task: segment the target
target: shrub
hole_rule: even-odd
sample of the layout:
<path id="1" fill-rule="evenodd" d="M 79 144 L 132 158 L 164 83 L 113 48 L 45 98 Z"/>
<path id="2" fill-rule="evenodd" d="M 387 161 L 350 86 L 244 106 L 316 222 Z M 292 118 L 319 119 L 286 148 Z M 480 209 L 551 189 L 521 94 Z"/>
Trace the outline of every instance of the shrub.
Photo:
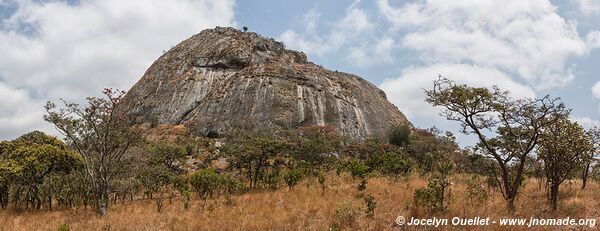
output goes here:
<path id="1" fill-rule="evenodd" d="M 68 225 L 66 224 L 63 224 L 59 225 L 57 230 L 60 231 L 69 231 L 70 229 Z"/>
<path id="2" fill-rule="evenodd" d="M 184 210 L 189 208 L 190 200 L 190 188 L 189 181 L 188 177 L 180 176 L 179 176 L 175 178 L 173 184 L 182 197 L 184 206 Z"/>
<path id="3" fill-rule="evenodd" d="M 364 193 L 365 189 L 366 191 L 367 186 L 367 182 L 366 178 L 361 178 L 361 180 L 358 185 L 357 188 L 359 195 L 360 198 Z"/>
<path id="4" fill-rule="evenodd" d="M 377 168 L 381 173 L 393 176 L 404 175 L 408 174 L 411 170 L 412 164 L 408 159 L 404 158 L 398 154 L 393 152 L 389 152 L 382 155 L 376 157 Z"/>
<path id="5" fill-rule="evenodd" d="M 232 205 L 233 203 L 230 196 L 238 192 L 242 187 L 242 185 L 240 181 L 236 178 L 232 176 L 228 175 L 225 176 L 223 176 L 221 182 L 222 182 L 222 186 L 225 196 L 227 206 L 228 205 Z"/>
<path id="6" fill-rule="evenodd" d="M 367 217 L 372 218 L 374 217 L 374 213 L 377 206 L 377 203 L 375 199 L 372 195 L 369 194 L 364 197 L 364 199 L 366 206 L 365 212 Z"/>
<path id="7" fill-rule="evenodd" d="M 242 187 L 242 183 L 235 177 L 230 175 L 226 175 L 222 177 L 221 178 L 221 183 L 223 190 L 226 195 L 232 195 L 238 192 Z"/>
<path id="8" fill-rule="evenodd" d="M 469 199 L 472 204 L 478 204 L 485 203 L 489 196 L 488 192 L 485 188 L 483 182 L 477 179 L 478 178 L 473 178 L 473 179 L 467 182 L 467 186 L 466 193 Z"/>
<path id="9" fill-rule="evenodd" d="M 346 228 L 350 228 L 354 226 L 357 220 L 361 213 L 361 208 L 357 205 L 353 203 L 349 200 L 343 202 L 335 204 L 334 217 L 334 221 L 333 228 L 339 229 Z"/>
<path id="10" fill-rule="evenodd" d="M 445 203 L 445 195 L 446 189 L 450 186 L 450 182 L 444 177 L 440 174 L 436 174 L 429 179 L 428 187 L 415 190 L 414 198 L 414 202 L 417 207 L 424 207 L 428 212 L 433 213 L 441 212 L 446 211 L 447 207 Z"/>
<path id="11" fill-rule="evenodd" d="M 301 171 L 297 169 L 292 169 L 294 170 L 289 170 L 284 172 L 283 175 L 284 181 L 285 181 L 287 186 L 291 189 L 296 186 L 298 182 L 302 179 L 302 173 Z"/>
<path id="12" fill-rule="evenodd" d="M 197 146 L 195 143 L 188 143 L 185 147 L 185 151 L 187 156 L 190 156 L 194 154 L 195 152 L 196 154 Z"/>
<path id="13" fill-rule="evenodd" d="M 359 177 L 360 178 L 364 178 L 366 175 L 370 170 L 368 166 L 363 163 L 356 160 L 351 160 L 347 167 L 347 168 L 353 178 Z"/>
<path id="14" fill-rule="evenodd" d="M 279 172 L 277 171 L 273 172 L 272 172 L 265 175 L 264 180 L 268 187 L 274 190 L 275 189 L 277 189 L 280 179 Z"/>
<path id="15" fill-rule="evenodd" d="M 215 171 L 211 169 L 203 169 L 196 172 L 190 176 L 190 184 L 196 192 L 201 200 L 203 200 L 203 206 L 205 205 L 207 198 L 213 196 L 218 190 L 220 186 L 221 182 L 221 177 L 215 173 Z"/>
<path id="16" fill-rule="evenodd" d="M 402 147 L 406 147 L 409 145 L 410 141 L 411 129 L 406 125 L 401 125 L 399 126 L 393 126 L 388 133 L 388 142 L 391 144 Z"/>
<path id="17" fill-rule="evenodd" d="M 318 181 L 321 187 L 322 191 L 322 195 L 324 195 L 324 193 L 326 185 L 325 186 L 326 177 L 325 173 L 321 171 L 320 173 L 319 171 L 317 178 L 318 176 Z"/>

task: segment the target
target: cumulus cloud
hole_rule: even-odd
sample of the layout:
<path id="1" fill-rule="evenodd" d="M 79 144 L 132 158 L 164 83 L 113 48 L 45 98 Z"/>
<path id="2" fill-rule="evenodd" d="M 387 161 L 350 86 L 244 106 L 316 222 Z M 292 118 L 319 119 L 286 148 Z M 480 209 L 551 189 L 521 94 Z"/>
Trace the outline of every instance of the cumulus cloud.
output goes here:
<path id="1" fill-rule="evenodd" d="M 440 74 L 461 83 L 476 86 L 488 87 L 495 85 L 511 92 L 513 97 L 535 97 L 537 92 L 545 92 L 550 89 L 564 86 L 575 78 L 570 60 L 575 57 L 582 57 L 595 47 L 600 47 L 600 34 L 591 31 L 583 40 L 577 30 L 575 22 L 566 20 L 558 14 L 555 6 L 549 0 L 539 0 L 523 1 L 518 0 L 496 1 L 491 0 L 473 1 L 456 1 L 434 0 L 410 1 L 395 6 L 389 0 L 378 0 L 377 7 L 390 26 L 388 32 L 399 35 L 399 46 L 415 52 L 421 62 L 405 69 L 396 77 L 385 80 L 380 86 L 394 103 L 413 120 L 432 120 L 448 129 L 452 126 L 438 116 L 439 110 L 426 103 L 423 89 L 432 88 L 432 81 Z M 590 119 L 580 119 L 588 124 L 595 123 Z M 600 85 L 598 87 L 598 98 L 600 98 Z"/>
<path id="2" fill-rule="evenodd" d="M 280 35 L 278 39 L 282 41 L 290 48 L 319 56 L 338 51 L 343 48 L 348 48 L 349 52 L 348 61 L 360 67 L 365 67 L 373 65 L 372 56 L 383 56 L 381 60 L 389 60 L 391 56 L 388 51 L 382 49 L 389 48 L 392 44 L 389 38 L 383 38 L 373 46 L 373 45 L 364 42 L 365 34 L 373 29 L 374 25 L 370 20 L 365 10 L 356 7 L 358 1 L 356 1 L 347 8 L 343 17 L 335 22 L 331 23 L 331 28 L 326 28 L 326 33 L 319 33 L 318 28 L 318 23 L 320 20 L 320 15 L 317 10 L 317 8 L 313 8 L 304 15 L 303 20 L 304 28 L 299 31 L 291 29 L 287 30 Z"/>
<path id="3" fill-rule="evenodd" d="M 590 118 L 592 117 L 585 116 L 583 117 L 573 117 L 572 119 L 577 122 L 582 126 L 587 129 L 591 128 L 592 127 L 600 127 L 600 121 Z"/>
<path id="4" fill-rule="evenodd" d="M 600 0 L 572 0 L 577 6 L 580 12 L 581 12 L 585 15 L 588 15 L 598 13 L 600 12 Z"/>
<path id="5" fill-rule="evenodd" d="M 354 47 L 350 48 L 350 53 L 348 57 L 347 55 L 347 60 L 357 66 L 362 68 L 366 68 L 378 63 L 382 64 L 387 63 L 391 63 L 393 60 L 393 50 L 396 46 L 394 40 L 389 37 L 384 37 L 379 40 L 372 46 L 362 46 Z"/>
<path id="6" fill-rule="evenodd" d="M 590 31 L 586 36 L 586 43 L 589 50 L 600 48 L 600 31 Z"/>
<path id="7" fill-rule="evenodd" d="M 55 100 L 59 97 L 74 100 L 98 93 L 103 87 L 113 87 L 127 89 L 140 78 L 147 67 L 164 51 L 188 37 L 204 29 L 220 25 L 234 25 L 233 0 L 216 1 L 202 0 L 197 1 L 187 0 L 176 1 L 144 0 L 123 1 L 119 0 L 83 0 L 74 5 L 61 1 L 12 1 L 8 0 L 1 3 L 15 6 L 15 11 L 1 22 L 0 39 L 0 82 L 4 94 L 18 96 L 19 103 L 2 102 L 2 123 L 0 138 L 14 137 L 41 123 L 42 109 L 44 100 Z"/>
<path id="8" fill-rule="evenodd" d="M 24 131 L 41 130 L 49 130 L 50 126 L 42 121 L 41 116 L 43 109 L 41 100 L 34 100 L 29 97 L 29 93 L 23 89 L 15 89 L 0 82 L 0 105 L 2 105 L 2 110 L 0 110 L 0 140 L 14 138 L 14 135 L 23 133 Z"/>
<path id="9" fill-rule="evenodd" d="M 595 83 L 591 90 L 592 90 L 592 93 L 595 98 L 600 99 L 600 81 L 599 81 Z"/>
<path id="10" fill-rule="evenodd" d="M 592 94 L 593 98 L 598 99 L 600 99 L 600 81 L 599 81 L 595 83 L 591 89 Z M 600 105 L 599 107 L 599 113 L 600 111 Z"/>
<path id="11" fill-rule="evenodd" d="M 533 89 L 525 85 L 515 82 L 506 74 L 496 69 L 469 64 L 453 64 L 443 63 L 429 66 L 419 67 L 412 67 L 404 69 L 399 78 L 387 79 L 379 87 L 386 92 L 389 100 L 400 108 L 410 119 L 418 118 L 439 119 L 438 110 L 425 102 L 425 89 L 430 89 L 433 85 L 433 81 L 441 74 L 445 77 L 463 84 L 480 87 L 490 87 L 495 85 L 504 90 L 510 90 L 512 97 L 519 98 L 533 98 L 536 94 Z"/>
<path id="12" fill-rule="evenodd" d="M 568 64 L 569 58 L 586 54 L 586 44 L 579 36 L 574 23 L 567 21 L 557 14 L 556 9 L 548 0 L 523 1 L 519 0 L 499 1 L 486 0 L 482 1 L 458 1 L 430 0 L 410 3 L 394 8 L 385 0 L 380 0 L 378 5 L 382 13 L 393 26 L 400 27 L 411 26 L 412 30 L 402 40 L 402 46 L 418 51 L 424 61 L 429 63 L 452 62 L 473 63 L 477 65 L 497 68 L 512 75 L 516 75 L 540 89 L 546 89 L 563 85 L 574 78 Z M 394 16 L 399 12 L 411 12 L 413 20 L 405 20 Z"/>
<path id="13" fill-rule="evenodd" d="M 408 26 L 414 26 L 426 21 L 428 19 L 427 16 L 422 13 L 423 8 L 423 4 L 418 3 L 414 2 L 410 2 L 406 3 L 403 7 L 395 8 L 391 6 L 388 0 L 380 0 L 376 2 L 379 9 L 383 15 L 392 25 L 392 29 L 395 30 Z"/>

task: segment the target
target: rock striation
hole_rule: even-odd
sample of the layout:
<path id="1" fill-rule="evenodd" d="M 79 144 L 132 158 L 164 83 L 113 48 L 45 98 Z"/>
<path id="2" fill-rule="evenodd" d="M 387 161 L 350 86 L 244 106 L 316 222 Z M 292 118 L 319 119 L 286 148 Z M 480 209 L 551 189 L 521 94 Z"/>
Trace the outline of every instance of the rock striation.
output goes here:
<path id="1" fill-rule="evenodd" d="M 156 123 L 178 125 L 184 125 L 195 135 L 223 134 L 235 131 L 246 131 L 260 129 L 293 129 L 305 126 L 331 126 L 339 133 L 351 138 L 362 139 L 373 136 L 382 137 L 391 125 L 406 124 L 412 126 L 406 118 L 394 105 L 387 101 L 385 93 L 369 82 L 355 75 L 329 70 L 308 61 L 304 53 L 285 49 L 283 44 L 272 39 L 268 39 L 251 32 L 242 32 L 233 28 L 218 27 L 203 31 L 182 42 L 165 53 L 151 65 L 142 77 L 129 91 L 125 97 L 125 105 L 128 117 L 134 123 Z"/>

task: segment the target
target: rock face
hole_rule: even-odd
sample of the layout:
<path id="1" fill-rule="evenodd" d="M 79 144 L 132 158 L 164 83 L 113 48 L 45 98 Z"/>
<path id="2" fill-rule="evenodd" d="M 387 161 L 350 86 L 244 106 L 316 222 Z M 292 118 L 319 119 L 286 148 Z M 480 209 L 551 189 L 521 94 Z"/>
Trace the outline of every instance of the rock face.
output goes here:
<path id="1" fill-rule="evenodd" d="M 124 98 L 128 117 L 134 123 L 158 122 L 164 124 L 184 125 L 195 135 L 223 134 L 228 132 L 279 128 L 292 129 L 304 126 L 332 126 L 338 133 L 352 138 L 361 139 L 372 136 L 381 138 L 391 125 L 404 124 L 412 126 L 398 109 L 386 99 L 384 92 L 358 76 L 325 69 L 308 61 L 304 53 L 285 49 L 282 43 L 262 37 L 254 33 L 241 31 L 231 28 L 218 27 L 203 31 L 180 43 L 157 59 Z"/>

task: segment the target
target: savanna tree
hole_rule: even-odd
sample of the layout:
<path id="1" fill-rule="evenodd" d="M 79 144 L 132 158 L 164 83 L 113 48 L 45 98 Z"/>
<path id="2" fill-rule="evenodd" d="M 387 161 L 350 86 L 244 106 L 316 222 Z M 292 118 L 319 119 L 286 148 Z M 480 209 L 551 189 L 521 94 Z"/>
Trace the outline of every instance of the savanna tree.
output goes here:
<path id="1" fill-rule="evenodd" d="M 410 143 L 410 137 L 412 132 L 410 127 L 408 125 L 402 124 L 404 125 L 400 125 L 392 126 L 388 132 L 388 142 L 391 144 L 401 147 L 407 148 Z"/>
<path id="2" fill-rule="evenodd" d="M 589 176 L 591 170 L 593 165 L 600 157 L 597 156 L 599 151 L 600 151 L 600 128 L 596 126 L 590 128 L 587 132 L 591 142 L 594 148 L 589 153 L 586 162 L 582 171 L 582 189 L 585 189 L 586 187 Z"/>
<path id="3" fill-rule="evenodd" d="M 32 208 L 40 209 L 42 205 L 42 201 L 46 201 L 49 209 L 52 207 L 52 198 L 54 194 L 51 187 L 45 187 L 49 189 L 42 193 L 42 185 L 47 186 L 51 184 L 50 180 L 53 175 L 64 175 L 77 168 L 80 159 L 71 151 L 67 147 L 63 142 L 54 137 L 50 136 L 38 131 L 34 131 L 24 135 L 12 141 L 2 143 L 2 157 L 0 160 L 0 186 L 2 190 L 0 198 L 4 208 L 8 201 L 8 191 L 12 187 L 16 203 L 25 202 L 26 206 L 31 205 Z M 47 196 L 42 199 L 42 195 Z"/>
<path id="4" fill-rule="evenodd" d="M 146 159 L 144 168 L 137 176 L 138 180 L 144 185 L 146 194 L 151 198 L 153 193 L 157 193 L 156 201 L 157 207 L 157 211 L 161 212 L 163 204 L 164 193 L 170 189 L 170 186 L 175 186 L 177 176 L 186 173 L 184 169 L 180 167 L 187 153 L 186 148 L 178 145 L 166 144 L 150 144 L 145 149 Z"/>
<path id="5" fill-rule="evenodd" d="M 440 76 L 434 83 L 432 90 L 426 90 L 427 102 L 434 106 L 443 108 L 441 115 L 452 121 L 460 123 L 462 132 L 466 134 L 474 134 L 479 140 L 478 145 L 486 156 L 495 160 L 499 171 L 494 174 L 500 186 L 501 191 L 509 210 L 514 211 L 514 202 L 522 184 L 524 177 L 526 163 L 539 143 L 539 139 L 543 129 L 556 122 L 557 118 L 565 117 L 570 113 L 558 99 L 552 99 L 548 96 L 538 99 L 513 99 L 509 97 L 507 91 L 502 91 L 496 87 L 491 88 L 475 87 L 458 84 L 446 78 Z"/>
<path id="6" fill-rule="evenodd" d="M 539 142 L 538 157 L 544 162 L 544 171 L 549 187 L 552 210 L 556 210 L 560 184 L 566 180 L 576 170 L 586 163 L 589 157 L 588 154 L 593 150 L 593 146 L 583 127 L 571 121 L 567 118 L 563 118 L 553 123 L 548 125 L 541 134 Z"/>
<path id="7" fill-rule="evenodd" d="M 284 140 L 257 136 L 248 136 L 230 142 L 221 149 L 222 153 L 230 160 L 230 167 L 238 169 L 244 173 L 249 181 L 250 187 L 255 188 L 258 186 L 258 182 L 262 179 L 270 172 L 277 172 L 283 161 L 284 156 L 288 153 L 292 146 L 292 144 Z"/>
<path id="8" fill-rule="evenodd" d="M 60 108 L 53 102 L 47 102 L 45 107 L 47 114 L 43 117 L 46 121 L 52 123 L 65 138 L 68 143 L 77 151 L 82 158 L 84 166 L 84 177 L 90 188 L 93 195 L 93 205 L 98 214 L 105 215 L 109 207 L 110 199 L 109 195 L 111 183 L 116 180 L 123 170 L 124 158 L 125 153 L 138 141 L 139 136 L 131 130 L 126 121 L 125 114 L 120 107 L 125 92 L 109 89 L 105 89 L 103 93 L 105 97 L 101 98 L 93 97 L 88 97 L 86 106 L 82 106 L 76 103 L 62 100 L 64 107 Z"/>

